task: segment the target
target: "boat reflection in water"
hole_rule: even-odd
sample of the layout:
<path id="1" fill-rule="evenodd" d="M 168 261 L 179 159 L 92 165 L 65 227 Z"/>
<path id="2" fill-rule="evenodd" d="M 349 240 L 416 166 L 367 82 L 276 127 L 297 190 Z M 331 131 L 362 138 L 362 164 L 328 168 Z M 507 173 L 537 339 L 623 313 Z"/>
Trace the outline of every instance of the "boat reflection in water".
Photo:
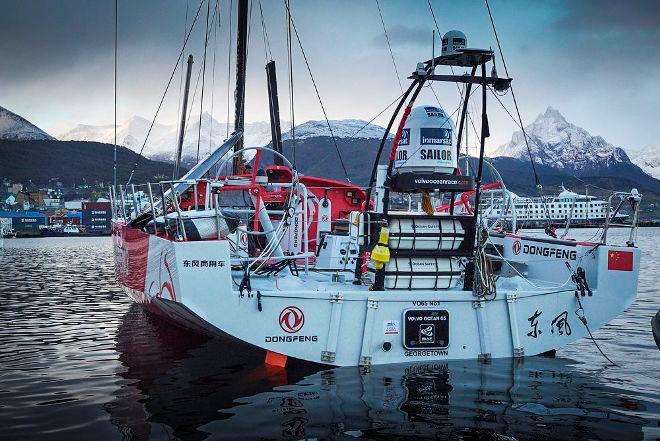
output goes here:
<path id="1" fill-rule="evenodd" d="M 378 365 L 366 374 L 354 367 L 328 369 L 324 366 L 304 365 L 281 369 L 264 366 L 262 353 L 235 341 L 207 338 L 185 331 L 144 312 L 140 305 L 132 305 L 118 331 L 117 350 L 126 369 L 118 374 L 122 380 L 113 400 L 105 405 L 113 423 L 126 435 L 139 439 L 247 439 L 356 438 L 379 439 L 385 437 L 462 439 L 523 439 L 642 438 L 643 419 L 634 415 L 638 402 L 625 399 L 625 391 L 604 385 L 570 361 L 538 357 L 518 361 L 503 359 L 485 365 L 476 361 L 418 364 Z"/>

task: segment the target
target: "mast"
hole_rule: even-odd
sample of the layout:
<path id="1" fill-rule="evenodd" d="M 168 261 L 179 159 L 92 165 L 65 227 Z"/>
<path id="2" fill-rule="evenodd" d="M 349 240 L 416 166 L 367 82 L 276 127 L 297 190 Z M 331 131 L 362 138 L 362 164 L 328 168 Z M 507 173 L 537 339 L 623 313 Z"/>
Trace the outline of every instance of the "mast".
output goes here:
<path id="1" fill-rule="evenodd" d="M 275 61 L 272 60 L 266 64 L 266 68 L 268 87 L 270 118 L 272 142 L 273 149 L 282 155 L 281 125 L 280 120 L 279 107 Z M 283 161 L 281 157 L 274 155 L 274 161 L 275 165 L 283 165 Z"/>
<path id="2" fill-rule="evenodd" d="M 248 6 L 248 0 L 238 0 L 238 7 L 237 45 L 236 68 L 235 105 L 234 132 L 244 131 L 244 116 L 245 94 L 247 51 Z M 234 173 L 238 173 L 242 172 L 243 165 L 242 156 L 238 155 L 233 158 L 233 169 Z M 243 147 L 243 137 L 234 145 L 234 152 L 240 151 Z"/>
<path id="3" fill-rule="evenodd" d="M 173 180 L 177 180 L 180 175 L 180 165 L 182 153 L 183 142 L 185 130 L 186 114 L 188 99 L 193 59 L 192 53 L 188 56 L 186 78 L 182 108 L 179 135 L 173 175 Z"/>
<path id="4" fill-rule="evenodd" d="M 114 44 L 114 143 L 113 166 L 113 187 L 117 186 L 117 53 L 118 31 L 118 0 L 115 0 L 115 21 Z M 0 237 L 2 232 L 0 229 Z"/>

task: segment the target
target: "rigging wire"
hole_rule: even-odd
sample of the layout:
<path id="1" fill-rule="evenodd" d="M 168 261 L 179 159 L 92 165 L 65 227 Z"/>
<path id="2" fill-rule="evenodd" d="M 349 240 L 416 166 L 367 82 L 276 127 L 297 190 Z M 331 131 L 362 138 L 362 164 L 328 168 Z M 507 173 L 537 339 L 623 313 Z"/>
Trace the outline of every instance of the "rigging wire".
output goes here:
<path id="1" fill-rule="evenodd" d="M 542 194 L 542 186 L 535 166 L 531 149 L 528 142 L 528 138 L 522 120 L 514 90 L 512 85 L 510 85 L 510 89 L 520 125 L 532 166 L 537 186 L 538 186 Z M 510 78 L 507 66 L 498 35 L 488 0 L 484 0 L 486 5 L 492 27 L 500 55 L 504 68 L 506 76 Z"/>
<path id="2" fill-rule="evenodd" d="M 442 37 L 443 35 L 439 28 L 438 22 L 432 6 L 431 0 L 426 0 L 434 23 L 434 25 L 442 44 Z M 459 94 L 459 102 L 462 102 L 464 98 L 464 89 L 461 88 L 458 83 L 454 83 L 456 87 Z M 428 85 L 430 87 L 437 102 L 442 107 L 441 103 L 430 81 Z M 467 143 L 467 135 L 466 137 L 465 147 L 466 149 L 466 155 L 469 156 L 469 147 Z M 450 69 L 453 75 L 455 75 L 454 67 L 450 65 Z M 467 133 L 467 126 L 466 128 L 466 135 Z M 477 135 L 477 140 L 479 137 Z"/>
<path id="3" fill-rule="evenodd" d="M 435 25 L 435 27 L 438 33 L 438 35 L 442 43 L 442 34 L 439 28 L 433 8 L 431 2 L 431 0 L 427 0 L 428 5 Z M 455 84 L 459 93 L 461 101 L 463 98 L 463 91 L 457 82 Z M 453 66 L 449 66 L 453 75 L 455 74 Z M 431 84 L 430 82 L 429 85 Z"/>
<path id="4" fill-rule="evenodd" d="M 429 81 L 428 86 L 431 90 L 436 100 L 436 101 L 441 108 L 442 106 L 438 97 L 433 87 L 431 81 L 430 83 Z"/>
<path id="5" fill-rule="evenodd" d="M 265 22 L 263 12 L 261 0 L 259 0 L 259 8 L 262 28 L 262 32 L 264 43 L 264 48 L 266 61 L 272 60 L 273 58 L 269 39 Z"/>
<path id="6" fill-rule="evenodd" d="M 386 28 L 383 17 L 382 12 L 380 5 L 379 0 L 375 0 L 379 14 L 384 33 L 387 43 L 391 57 L 395 72 L 400 88 L 402 95 L 403 93 L 403 89 L 400 77 L 393 53 L 389 37 Z"/>
<path id="7" fill-rule="evenodd" d="M 213 26 L 214 31 L 213 44 L 213 51 L 212 74 L 211 97 L 210 121 L 209 134 L 209 155 L 211 154 L 212 146 L 213 123 L 214 101 L 215 79 L 216 54 L 217 50 L 217 32 L 221 25 L 219 7 L 219 0 L 216 0 L 215 5 L 215 11 L 214 13 L 217 17 L 217 26 Z"/>
<path id="8" fill-rule="evenodd" d="M 475 136 L 475 142 L 479 141 L 480 137 L 480 134 L 476 127 L 474 120 L 475 120 L 475 117 L 479 117 L 480 120 L 480 114 L 474 109 L 474 107 L 472 112 L 471 113 L 469 109 L 470 105 L 469 103 L 468 106 L 467 117 Z M 466 142 L 466 153 L 469 156 L 468 146 Z M 468 126 L 466 124 L 466 135 L 468 130 Z M 477 121 L 478 123 L 481 121 Z M 475 149 L 477 148 L 475 145 Z"/>
<path id="9" fill-rule="evenodd" d="M 296 148 L 295 125 L 294 91 L 293 74 L 292 42 L 291 25 L 291 16 L 289 4 L 290 0 L 285 0 L 285 4 L 287 12 L 287 30 L 286 34 L 287 54 L 288 80 L 291 127 L 290 131 L 291 135 L 293 163 L 294 168 L 296 168 Z"/>
<path id="10" fill-rule="evenodd" d="M 405 92 L 398 96 L 383 109 L 367 122 L 362 126 L 354 133 L 350 137 L 354 137 L 358 134 L 365 128 L 368 126 L 376 119 L 396 103 L 401 99 Z"/>
<path id="11" fill-rule="evenodd" d="M 522 126 L 520 125 L 518 121 L 511 113 L 505 105 L 500 99 L 498 94 L 491 89 L 490 89 L 492 94 L 493 94 L 499 103 L 512 120 L 516 126 L 522 130 Z M 604 191 L 608 193 L 613 193 L 613 190 L 604 188 L 588 182 L 582 179 L 576 175 L 572 173 L 568 172 L 568 174 L 586 186 L 588 186 Z M 539 149 L 544 149 L 532 136 L 526 135 Z M 555 164 L 560 165 L 555 158 L 549 157 Z"/>
<path id="12" fill-rule="evenodd" d="M 118 0 L 115 0 L 114 8 L 115 12 L 114 35 L 114 143 L 113 166 L 113 187 L 115 187 L 117 183 L 117 62 L 118 34 Z"/>
<path id="13" fill-rule="evenodd" d="M 294 21 L 290 11 L 289 5 L 285 1 L 285 5 L 289 13 L 290 22 L 297 39 L 302 54 L 313 85 L 322 110 L 335 148 L 337 152 L 340 162 L 348 183 L 351 182 L 340 151 L 338 146 L 322 100 L 317 86 L 312 73 L 310 65 L 303 47 Z"/>
<path id="14" fill-rule="evenodd" d="M 586 284 L 586 281 L 582 282 L 578 275 L 574 271 L 569 263 L 565 262 L 571 274 L 571 278 L 576 284 L 574 295 L 578 303 L 578 308 L 574 311 L 575 314 L 586 329 L 590 338 L 603 357 L 614 366 L 619 366 L 605 354 L 596 341 L 589 327 L 585 312 L 580 297 L 584 295 L 585 287 L 591 296 L 591 291 Z M 578 262 L 579 263 L 584 256 L 582 256 Z"/>
<path id="15" fill-rule="evenodd" d="M 428 5 L 437 31 L 441 35 L 438 24 L 431 2 L 431 0 L 427 0 Z M 497 34 L 495 30 L 495 27 L 492 15 L 490 15 L 492 25 L 494 30 L 501 56 L 502 56 L 504 65 L 504 60 L 503 55 Z M 534 172 L 538 188 L 542 195 L 542 187 L 541 185 L 532 160 L 532 165 L 534 168 Z M 546 217 L 548 221 L 548 225 L 550 220 L 549 215 L 545 202 L 543 202 L 544 207 L 546 212 Z M 456 85 L 462 100 L 463 96 L 463 91 L 456 82 Z M 473 119 L 468 116 L 469 121 L 476 134 L 476 129 L 472 120 Z M 469 155 L 469 147 L 466 143 L 466 155 L 470 156 Z M 454 73 L 453 66 L 450 66 L 453 75 Z M 508 77 L 508 72 L 505 65 L 505 71 Z M 435 96 L 435 91 L 432 89 L 432 90 Z M 466 126 L 466 135 L 468 129 Z M 531 151 L 530 153 L 530 160 L 531 158 Z M 479 138 L 478 134 L 476 138 Z M 489 10 L 489 15 L 490 13 L 490 7 Z M 519 110 L 518 112 L 520 117 Z M 513 89 L 512 94 L 513 96 Z M 517 109 L 517 102 L 516 107 Z M 436 98 L 437 101 L 437 95 Z M 529 146 L 528 149 L 529 152 Z M 543 201 L 543 195 L 542 198 Z"/>
<path id="16" fill-rule="evenodd" d="M 189 105 L 190 110 L 191 111 L 187 113 L 186 120 L 184 127 L 184 131 L 188 127 L 193 115 L 192 114 L 192 110 L 196 101 L 197 93 L 199 86 L 200 81 L 202 78 L 202 74 L 204 66 L 202 62 L 199 67 L 196 78 L 191 101 Z M 211 23 L 210 27 L 212 28 L 215 23 L 216 17 L 215 12 L 211 19 Z"/>
<path id="17" fill-rule="evenodd" d="M 519 108 L 513 87 L 511 84 L 510 87 L 512 97 L 520 124 L 521 128 L 532 167 L 537 187 L 539 191 L 544 209 L 548 228 L 550 227 L 551 221 L 550 215 L 545 200 L 543 189 L 536 167 L 528 140 L 528 137 L 524 128 Z M 488 0 L 484 0 L 485 2 L 496 41 L 505 72 L 506 76 L 510 78 L 498 35 Z"/>
<path id="18" fill-rule="evenodd" d="M 232 34 L 232 27 L 233 5 L 233 0 L 230 0 L 229 15 L 228 42 L 229 40 L 228 53 L 227 76 L 227 111 L 226 134 L 226 138 L 229 138 L 230 110 L 231 104 L 231 100 L 229 91 L 231 90 L 231 74 Z"/>
<path id="19" fill-rule="evenodd" d="M 465 129 L 465 135 L 464 133 L 465 138 L 466 162 L 466 169 L 464 173 L 465 175 L 469 175 L 470 173 L 470 167 L 469 144 L 469 131 L 467 125 L 466 125 L 464 131 Z M 470 113 L 469 109 L 470 108 L 466 109 L 466 116 L 470 121 Z M 460 150 L 458 153 L 460 159 Z M 479 137 L 478 137 L 474 139 L 479 139 Z"/>
<path id="20" fill-rule="evenodd" d="M 201 0 L 190 29 L 179 54 L 160 101 L 147 133 L 144 141 L 128 179 L 127 184 L 130 184 L 135 171 L 138 166 L 148 139 L 169 89 L 184 52 L 188 41 L 205 0 Z"/>
<path id="21" fill-rule="evenodd" d="M 178 141 L 178 138 L 181 127 L 180 114 L 181 116 L 181 103 L 183 94 L 183 90 L 184 68 L 184 60 L 182 57 L 181 62 L 181 66 L 179 88 L 179 93 L 177 107 L 177 127 L 175 135 L 175 145 Z M 186 6 L 184 26 L 183 39 L 185 40 L 186 35 L 187 31 L 187 25 L 189 9 L 189 0 L 186 0 Z"/>
<path id="22" fill-rule="evenodd" d="M 247 68 L 247 61 L 249 58 L 250 43 L 250 39 L 252 28 L 252 22 L 253 2 L 249 0 L 248 7 L 247 37 L 246 40 L 246 70 Z"/>
<path id="23" fill-rule="evenodd" d="M 198 130 L 197 148 L 196 163 L 200 162 L 199 161 L 199 155 L 201 136 L 201 129 L 202 123 L 204 98 L 205 84 L 205 77 L 206 67 L 207 51 L 209 32 L 209 27 L 210 5 L 211 0 L 207 0 L 207 12 L 206 21 L 205 36 L 203 57 L 202 68 L 202 83 L 200 103 L 200 110 Z"/>
<path id="24" fill-rule="evenodd" d="M 438 22 L 432 5 L 431 0 L 427 0 L 427 2 L 434 24 L 436 30 L 442 43 L 442 33 L 439 28 Z M 463 102 L 465 89 L 461 87 L 458 83 L 454 83 L 456 87 L 459 94 L 459 101 Z M 468 133 L 468 128 L 466 125 L 465 129 L 466 137 L 464 145 L 465 145 L 465 153 L 469 158 L 469 149 L 467 133 Z M 431 83 L 428 84 L 440 105 L 440 102 L 433 88 Z M 454 66 L 449 66 L 453 76 L 455 75 Z M 467 115 L 470 122 L 474 128 L 474 123 L 472 121 L 469 116 L 469 110 Z M 480 139 L 480 135 L 476 132 L 476 128 L 475 131 L 477 140 Z M 469 160 L 467 164 L 469 170 Z M 472 103 L 468 102 L 468 106 Z"/>

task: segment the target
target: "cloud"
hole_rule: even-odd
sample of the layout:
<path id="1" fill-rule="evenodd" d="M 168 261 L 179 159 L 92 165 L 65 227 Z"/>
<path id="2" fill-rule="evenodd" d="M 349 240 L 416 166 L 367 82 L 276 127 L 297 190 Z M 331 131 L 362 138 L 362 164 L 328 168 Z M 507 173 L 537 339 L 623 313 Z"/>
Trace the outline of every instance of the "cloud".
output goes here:
<path id="1" fill-rule="evenodd" d="M 86 65 L 91 65 L 101 62 L 112 62 L 114 42 L 114 1 L 59 0 L 55 2 L 44 0 L 4 0 L 0 17 L 0 29 L 2 33 L 0 40 L 0 54 L 4 55 L 0 67 L 0 79 L 23 82 Z M 183 7 L 165 2 L 159 5 L 145 2 L 119 2 L 119 44 L 120 56 L 132 48 L 155 42 L 162 47 L 177 47 L 181 38 L 180 33 L 174 33 L 170 29 L 183 29 L 183 15 L 179 16 Z"/>
<path id="2" fill-rule="evenodd" d="M 645 33 L 649 32 L 656 35 L 660 34 L 660 2 L 656 0 L 639 0 L 632 2 L 617 0 L 567 0 L 562 7 L 564 14 L 557 23 L 560 28 L 577 32 L 600 32 L 609 33 L 613 31 L 641 31 Z"/>
<path id="3" fill-rule="evenodd" d="M 660 61 L 660 0 L 643 0 L 632 2 L 613 0 L 583 0 L 577 1 L 567 0 L 561 9 L 563 13 L 558 16 L 553 29 L 556 33 L 555 37 L 563 42 L 564 49 L 574 54 L 574 61 L 585 66 L 589 63 L 601 68 L 609 68 L 615 71 L 623 71 L 628 67 L 645 65 L 656 70 Z"/>
<path id="4" fill-rule="evenodd" d="M 430 47 L 432 43 L 432 30 L 419 27 L 414 27 L 397 24 L 388 28 L 387 30 L 390 42 L 393 47 L 418 46 L 426 46 Z M 372 39 L 372 43 L 378 47 L 384 47 L 387 45 L 387 41 L 382 31 Z M 436 46 L 440 48 L 440 39 L 436 34 Z"/>

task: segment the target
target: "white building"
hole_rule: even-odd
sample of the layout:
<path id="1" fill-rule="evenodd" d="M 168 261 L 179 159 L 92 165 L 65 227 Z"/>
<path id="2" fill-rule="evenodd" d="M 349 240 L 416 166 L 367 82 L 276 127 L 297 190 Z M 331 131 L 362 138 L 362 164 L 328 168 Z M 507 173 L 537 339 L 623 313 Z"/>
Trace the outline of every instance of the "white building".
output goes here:
<path id="1" fill-rule="evenodd" d="M 607 202 L 590 195 L 578 194 L 565 189 L 556 197 L 535 198 L 521 197 L 510 192 L 508 193 L 514 203 L 502 204 L 502 197 L 496 197 L 496 192 L 491 192 L 489 197 L 484 197 L 482 208 L 488 217 L 501 216 L 504 209 L 504 217 L 508 219 L 512 218 L 512 205 L 515 210 L 515 214 L 518 224 L 526 222 L 544 222 L 549 219 L 553 223 L 564 223 L 569 217 L 572 223 L 602 223 L 606 219 L 607 207 Z M 617 213 L 616 219 L 621 220 L 627 217 L 627 214 Z M 613 213 L 615 207 L 610 207 L 610 218 Z"/>

